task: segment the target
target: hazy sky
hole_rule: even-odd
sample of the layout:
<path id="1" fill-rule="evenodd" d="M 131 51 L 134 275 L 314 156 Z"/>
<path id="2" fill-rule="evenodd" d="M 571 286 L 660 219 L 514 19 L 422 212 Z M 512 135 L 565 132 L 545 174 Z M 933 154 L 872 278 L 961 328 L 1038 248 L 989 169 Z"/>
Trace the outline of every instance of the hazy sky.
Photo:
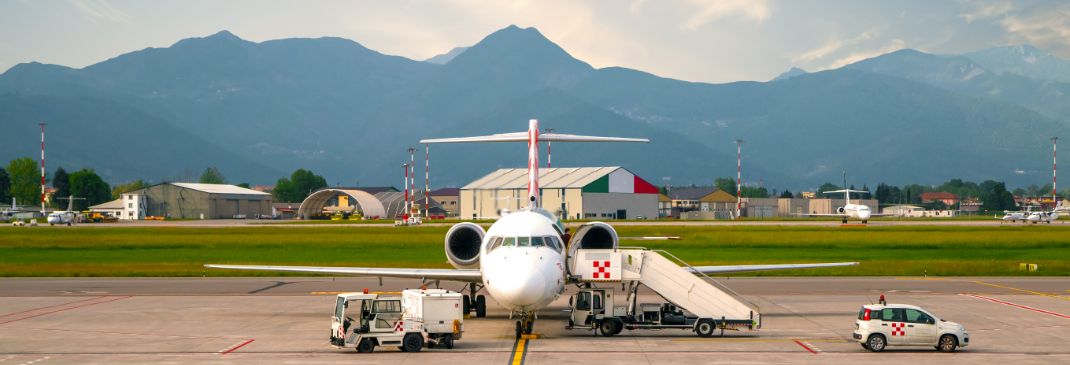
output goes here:
<path id="1" fill-rule="evenodd" d="M 622 66 L 689 81 L 722 82 L 742 80 L 767 80 L 795 65 L 811 71 L 826 69 L 901 48 L 913 48 L 934 53 L 960 53 L 994 46 L 1029 43 L 1064 58 L 1070 58 L 1070 1 L 992 1 L 938 0 L 858 1 L 694 0 L 572 1 L 562 0 L 472 1 L 306 1 L 258 0 L 252 1 L 0 0 L 0 71 L 19 63 L 33 61 L 83 67 L 124 53 L 148 47 L 166 47 L 183 38 L 205 36 L 224 29 L 252 42 L 291 37 L 337 36 L 352 39 L 374 50 L 421 60 L 460 46 L 472 45 L 491 32 L 511 24 L 536 28 L 576 57 L 597 67 Z"/>

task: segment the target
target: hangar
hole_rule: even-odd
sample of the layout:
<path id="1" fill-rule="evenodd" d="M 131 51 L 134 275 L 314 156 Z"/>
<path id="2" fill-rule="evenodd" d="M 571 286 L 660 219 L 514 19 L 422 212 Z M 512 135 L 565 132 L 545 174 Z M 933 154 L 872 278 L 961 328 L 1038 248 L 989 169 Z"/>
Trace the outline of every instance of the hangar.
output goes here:
<path id="1" fill-rule="evenodd" d="M 325 188 L 312 193 L 301 203 L 296 216 L 302 219 L 311 219 L 325 212 L 347 212 L 361 215 L 369 219 L 390 218 L 399 216 L 404 212 L 405 200 L 405 193 L 393 187 L 338 187 L 334 188 Z M 413 200 L 423 216 L 444 216 L 445 212 L 436 200 L 429 200 L 430 213 L 424 209 L 424 197 L 422 191 L 417 191 Z"/>
<path id="2" fill-rule="evenodd" d="M 233 185 L 223 184 L 181 183 L 176 182 L 156 184 L 147 188 L 121 194 L 121 219 L 144 219 L 148 217 L 182 218 L 189 219 L 247 218 L 272 215 L 272 198 L 270 194 Z"/>
<path id="3" fill-rule="evenodd" d="M 633 219 L 642 218 L 653 219 L 658 216 L 659 192 L 656 187 L 623 167 L 606 167 L 540 168 L 539 173 L 541 206 L 563 218 L 574 219 Z M 523 168 L 507 168 L 497 170 L 461 188 L 459 197 L 460 203 L 460 217 L 467 218 L 497 218 L 501 210 L 515 211 L 526 206 L 527 182 L 527 170 Z"/>

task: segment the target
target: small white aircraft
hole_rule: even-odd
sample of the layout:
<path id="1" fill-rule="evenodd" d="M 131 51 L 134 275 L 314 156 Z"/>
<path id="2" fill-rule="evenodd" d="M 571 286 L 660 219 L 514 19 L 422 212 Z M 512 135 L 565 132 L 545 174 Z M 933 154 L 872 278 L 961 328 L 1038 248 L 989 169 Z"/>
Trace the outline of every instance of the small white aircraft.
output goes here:
<path id="1" fill-rule="evenodd" d="M 1005 215 L 1001 218 L 997 217 L 994 218 L 1000 219 L 1005 222 L 1015 222 L 1020 221 L 1025 222 L 1027 218 L 1026 212 L 1019 212 L 1005 211 Z"/>
<path id="2" fill-rule="evenodd" d="M 459 223 L 449 229 L 445 237 L 445 254 L 453 269 L 278 266 L 244 265 L 204 265 L 209 268 L 340 274 L 357 276 L 415 278 L 424 282 L 453 281 L 462 282 L 469 291 L 464 300 L 466 314 L 473 303 L 477 318 L 486 316 L 485 296 L 475 294 L 484 288 L 503 307 L 509 310 L 510 318 L 516 316 L 516 337 L 532 333 L 537 311 L 547 306 L 563 293 L 566 285 L 576 283 L 566 275 L 566 259 L 580 249 L 616 249 L 620 238 L 611 225 L 601 222 L 590 222 L 577 229 L 570 242 L 563 242 L 564 226 L 551 212 L 540 207 L 538 144 L 543 141 L 564 142 L 649 142 L 645 139 L 571 135 L 554 133 L 540 133 L 537 120 L 531 119 L 528 131 L 484 136 L 420 140 L 421 144 L 440 143 L 492 142 L 526 142 L 528 146 L 528 168 L 527 207 L 504 215 L 484 231 L 482 227 L 470 222 Z M 702 266 L 694 267 L 694 271 L 707 274 L 832 267 L 857 265 L 857 262 L 806 264 Z"/>
<path id="3" fill-rule="evenodd" d="M 46 219 L 48 224 L 51 226 L 58 224 L 65 224 L 70 227 L 77 220 L 78 214 L 77 212 L 73 211 L 73 200 L 83 200 L 86 198 L 79 198 L 72 196 L 67 197 L 60 197 L 55 199 L 62 200 L 68 200 L 68 207 L 66 211 L 58 211 L 48 214 Z"/>
<path id="4" fill-rule="evenodd" d="M 1049 212 L 1042 211 L 1038 211 L 1030 212 L 1026 219 L 1030 223 L 1034 224 L 1043 222 L 1050 224 L 1058 219 L 1059 215 L 1058 211 L 1054 210 Z"/>

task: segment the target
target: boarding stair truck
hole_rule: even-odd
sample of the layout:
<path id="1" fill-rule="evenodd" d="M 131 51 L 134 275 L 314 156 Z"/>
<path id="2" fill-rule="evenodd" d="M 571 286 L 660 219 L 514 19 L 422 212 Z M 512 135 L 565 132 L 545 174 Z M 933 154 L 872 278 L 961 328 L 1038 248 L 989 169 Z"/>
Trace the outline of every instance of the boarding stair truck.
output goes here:
<path id="1" fill-rule="evenodd" d="M 426 342 L 432 347 L 436 344 L 440 344 L 447 348 L 453 348 L 453 340 L 460 338 L 463 327 L 461 309 L 462 294 L 458 293 L 450 293 L 444 290 L 405 290 L 400 296 L 396 293 L 382 294 L 365 292 L 358 293 L 343 293 L 337 294 L 330 337 L 331 344 L 340 347 L 353 346 L 359 353 L 372 352 L 376 346 L 396 346 L 404 352 L 419 352 Z M 432 324 L 429 329 L 424 323 Z M 452 311 L 446 309 L 453 306 Z"/>
<path id="2" fill-rule="evenodd" d="M 724 330 L 759 330 L 762 323 L 759 308 L 728 288 L 694 269 L 668 252 L 641 248 L 619 248 L 615 249 L 578 249 L 569 258 L 569 278 L 585 286 L 570 298 L 570 318 L 566 328 L 594 330 L 605 336 L 612 336 L 624 330 L 653 329 L 677 329 L 690 330 L 702 337 L 711 337 L 719 328 L 723 337 Z M 663 303 L 637 303 L 639 284 L 644 285 L 667 301 Z M 628 287 L 625 299 L 614 294 L 617 285 Z"/>

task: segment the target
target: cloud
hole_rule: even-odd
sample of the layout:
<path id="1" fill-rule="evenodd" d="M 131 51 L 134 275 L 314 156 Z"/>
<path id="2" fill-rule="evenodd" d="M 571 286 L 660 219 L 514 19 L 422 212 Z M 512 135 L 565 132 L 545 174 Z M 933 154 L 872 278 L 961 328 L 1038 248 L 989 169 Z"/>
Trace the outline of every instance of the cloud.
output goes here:
<path id="1" fill-rule="evenodd" d="M 113 6 L 106 0 L 72 0 L 71 2 L 85 17 L 95 24 L 99 20 L 121 23 L 129 23 L 130 17 L 129 15 Z"/>
<path id="2" fill-rule="evenodd" d="M 632 15 L 636 15 L 640 13 L 640 8 L 649 0 L 633 0 L 629 7 L 629 13 Z"/>
<path id="3" fill-rule="evenodd" d="M 791 58 L 792 63 L 797 64 L 810 62 L 823 59 L 829 56 L 843 48 L 855 45 L 861 42 L 872 39 L 876 31 L 871 29 L 866 31 L 855 37 L 844 39 L 833 39 L 820 46 L 797 55 Z"/>
<path id="4" fill-rule="evenodd" d="M 1017 14 L 1007 15 L 999 23 L 1007 32 L 1023 41 L 1045 49 L 1065 55 L 1070 52 L 1070 4 L 1063 4 L 1053 9 L 1035 9 Z"/>
<path id="5" fill-rule="evenodd" d="M 771 11 L 769 4 L 764 0 L 687 0 L 691 5 L 698 9 L 694 14 L 684 21 L 683 27 L 689 30 L 695 31 L 704 25 L 720 18 L 730 16 L 740 16 L 746 19 L 760 23 L 769 18 Z"/>
<path id="6" fill-rule="evenodd" d="M 852 53 L 833 62 L 829 67 L 829 69 L 833 69 L 842 67 L 862 60 L 878 56 L 902 49 L 905 47 L 905 41 L 901 39 L 893 39 L 887 44 L 877 49 L 866 50 Z"/>
<path id="7" fill-rule="evenodd" d="M 1015 7 L 1012 3 L 1004 1 L 992 2 L 985 2 L 973 2 L 973 9 L 966 13 L 961 14 L 957 17 L 963 18 L 968 24 L 974 22 L 975 20 L 996 18 L 1015 10 Z"/>

